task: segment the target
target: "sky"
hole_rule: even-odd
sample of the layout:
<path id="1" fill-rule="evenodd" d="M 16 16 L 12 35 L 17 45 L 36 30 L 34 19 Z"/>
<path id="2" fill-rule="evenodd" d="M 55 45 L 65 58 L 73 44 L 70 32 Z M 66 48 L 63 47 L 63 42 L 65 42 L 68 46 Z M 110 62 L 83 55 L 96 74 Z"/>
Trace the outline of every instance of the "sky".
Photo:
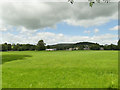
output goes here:
<path id="1" fill-rule="evenodd" d="M 118 22 L 118 4 L 112 2 L 108 4 L 104 3 L 97 4 L 97 3 L 91 8 L 87 2 L 75 2 L 73 5 L 67 2 L 41 2 L 35 1 L 37 2 L 8 2 L 0 3 L 0 35 L 1 41 L 0 43 L 5 43 L 5 42 L 13 44 L 14 43 L 18 43 L 25 44 L 27 43 L 32 44 L 36 44 L 39 40 L 43 39 L 46 44 L 48 45 L 60 43 L 72 43 L 88 41 L 89 42 L 93 42 L 101 44 L 117 44 L 118 38 L 118 27 L 119 29 Z"/>

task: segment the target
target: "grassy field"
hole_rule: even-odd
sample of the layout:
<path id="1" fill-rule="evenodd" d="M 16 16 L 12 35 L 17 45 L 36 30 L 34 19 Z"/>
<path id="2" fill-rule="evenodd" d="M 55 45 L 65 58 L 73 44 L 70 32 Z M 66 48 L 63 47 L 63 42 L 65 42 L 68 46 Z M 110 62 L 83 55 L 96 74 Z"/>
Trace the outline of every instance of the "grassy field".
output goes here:
<path id="1" fill-rule="evenodd" d="M 118 87 L 118 52 L 116 51 L 49 51 L 16 51 L 14 52 L 2 52 L 3 56 L 2 61 L 3 59 L 2 68 L 2 87 L 5 88 L 114 88 Z"/>

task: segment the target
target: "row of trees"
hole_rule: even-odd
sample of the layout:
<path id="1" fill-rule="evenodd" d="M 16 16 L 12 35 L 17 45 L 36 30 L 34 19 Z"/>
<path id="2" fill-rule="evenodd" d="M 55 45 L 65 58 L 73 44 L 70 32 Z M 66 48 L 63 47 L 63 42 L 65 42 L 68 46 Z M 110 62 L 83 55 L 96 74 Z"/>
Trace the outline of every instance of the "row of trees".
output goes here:
<path id="1" fill-rule="evenodd" d="M 71 48 L 74 50 L 75 48 L 75 51 L 77 47 L 77 50 L 120 50 L 120 49 L 120 39 L 118 43 L 119 43 L 118 45 L 111 44 L 109 45 L 100 45 L 97 43 L 86 42 L 82 42 L 74 44 L 60 44 L 47 46 L 47 48 L 56 48 L 58 50 L 65 50 Z"/>
<path id="2" fill-rule="evenodd" d="M 45 44 L 43 40 L 39 40 L 41 41 L 38 41 L 37 45 L 27 44 L 18 44 L 20 43 L 16 44 L 6 44 L 8 43 L 1 44 L 1 49 L 0 50 L 3 51 L 26 51 L 31 50 L 29 51 L 40 50 L 45 50 L 46 46 L 45 48 Z"/>
<path id="3" fill-rule="evenodd" d="M 37 44 L 38 45 L 26 44 L 6 44 L 8 43 L 1 44 L 0 52 L 1 51 L 29 51 L 27 50 L 32 51 L 39 50 L 37 51 L 48 49 L 56 48 L 58 50 L 65 50 L 71 48 L 77 48 L 77 50 L 82 50 L 87 49 L 94 50 L 98 50 L 102 49 L 107 50 L 120 50 L 120 40 L 118 41 L 118 45 L 110 44 L 112 45 L 100 45 L 96 43 L 82 42 L 74 44 L 64 44 L 50 45 L 45 46 L 45 44 L 43 40 L 39 40 Z"/>
<path id="4" fill-rule="evenodd" d="M 112 44 L 110 45 L 99 45 L 95 44 L 93 45 L 85 45 L 73 46 L 75 45 L 69 46 L 62 46 L 58 45 L 54 46 L 49 46 L 49 48 L 56 48 L 58 50 L 65 50 L 71 48 L 75 49 L 73 48 L 77 49 L 76 48 L 79 50 L 86 50 L 84 49 L 89 50 L 120 50 L 120 46 Z M 48 48 L 48 47 L 47 46 L 47 48 Z"/>
<path id="5" fill-rule="evenodd" d="M 98 50 L 102 49 L 107 50 L 120 50 L 120 47 L 119 49 L 118 45 L 110 44 L 112 45 L 100 45 L 102 46 L 98 45 L 94 45 L 89 48 L 92 50 Z"/>

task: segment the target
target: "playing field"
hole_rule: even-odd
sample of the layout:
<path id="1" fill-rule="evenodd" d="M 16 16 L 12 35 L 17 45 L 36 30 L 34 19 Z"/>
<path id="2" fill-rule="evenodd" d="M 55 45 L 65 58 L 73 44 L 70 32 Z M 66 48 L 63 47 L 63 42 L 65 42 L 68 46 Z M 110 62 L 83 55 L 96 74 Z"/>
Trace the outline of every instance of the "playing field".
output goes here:
<path id="1" fill-rule="evenodd" d="M 5 88 L 111 88 L 118 87 L 118 51 L 13 51 L 9 52 L 3 52 L 2 59 L 3 60 L 2 65 L 2 87 Z"/>

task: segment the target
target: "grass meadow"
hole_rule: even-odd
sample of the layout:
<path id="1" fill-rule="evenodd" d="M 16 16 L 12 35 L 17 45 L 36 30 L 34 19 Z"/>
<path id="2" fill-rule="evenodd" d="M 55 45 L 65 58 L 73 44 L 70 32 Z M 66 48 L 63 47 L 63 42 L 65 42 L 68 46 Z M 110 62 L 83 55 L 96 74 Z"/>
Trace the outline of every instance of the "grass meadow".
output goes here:
<path id="1" fill-rule="evenodd" d="M 2 52 L 2 87 L 5 88 L 117 88 L 118 86 L 118 51 L 11 51 L 9 52 Z"/>

